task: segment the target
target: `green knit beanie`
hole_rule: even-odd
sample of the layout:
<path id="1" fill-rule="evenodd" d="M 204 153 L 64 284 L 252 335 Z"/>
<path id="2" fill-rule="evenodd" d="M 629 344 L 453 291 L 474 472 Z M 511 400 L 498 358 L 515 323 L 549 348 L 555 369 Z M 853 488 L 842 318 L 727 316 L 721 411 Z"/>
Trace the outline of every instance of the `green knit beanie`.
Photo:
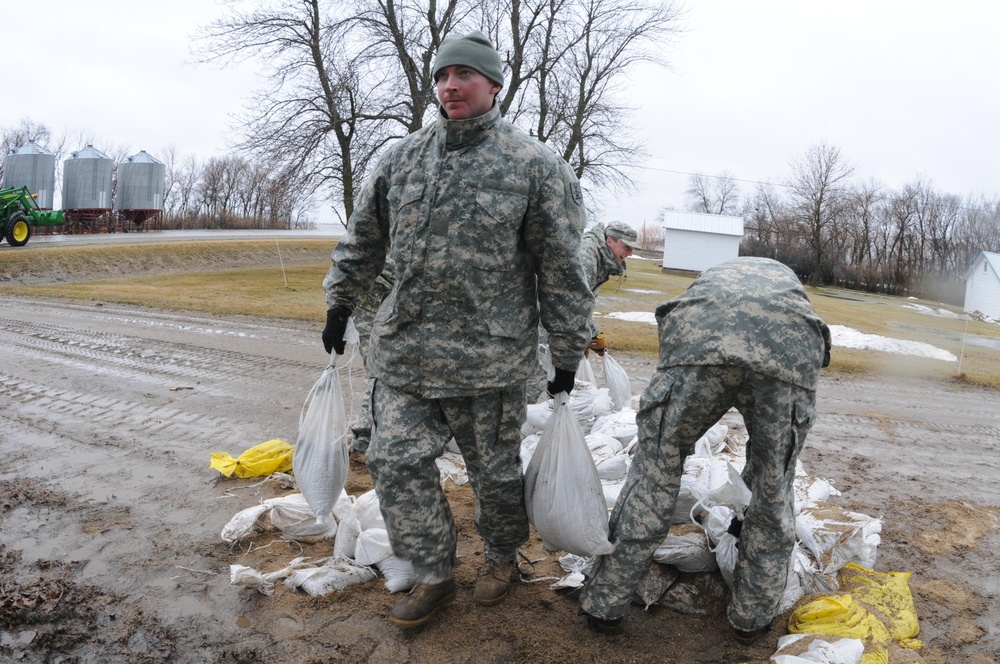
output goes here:
<path id="1" fill-rule="evenodd" d="M 459 65 L 473 68 L 495 83 L 504 85 L 502 62 L 499 54 L 486 36 L 480 31 L 474 31 L 466 35 L 445 38 L 439 48 L 434 62 L 432 75 L 436 79 L 438 72 L 445 67 Z"/>

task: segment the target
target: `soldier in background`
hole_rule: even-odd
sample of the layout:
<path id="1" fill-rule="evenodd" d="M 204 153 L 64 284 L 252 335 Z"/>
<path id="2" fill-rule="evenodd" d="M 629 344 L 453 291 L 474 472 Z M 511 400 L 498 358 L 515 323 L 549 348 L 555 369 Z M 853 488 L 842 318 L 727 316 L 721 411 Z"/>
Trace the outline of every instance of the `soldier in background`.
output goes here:
<path id="1" fill-rule="evenodd" d="M 596 298 L 599 288 L 613 276 L 624 276 L 626 268 L 625 259 L 631 256 L 638 244 L 637 231 L 626 223 L 614 221 L 604 225 L 598 224 L 587 230 L 581 243 L 581 261 L 591 289 Z M 606 348 L 606 340 L 591 315 L 589 322 L 591 330 L 591 342 L 588 349 L 596 351 L 598 355 L 603 356 Z"/>
<path id="2" fill-rule="evenodd" d="M 520 450 L 526 383 L 535 366 L 539 320 L 548 333 L 555 374 L 549 392 L 569 392 L 589 337 L 587 321 L 594 300 L 580 265 L 579 245 L 586 222 L 580 186 L 568 165 L 550 149 L 503 120 L 494 99 L 504 83 L 500 54 L 481 32 L 443 40 L 433 67 L 441 113 L 436 122 L 400 140 L 387 151 L 360 193 L 344 239 L 333 249 L 333 263 L 324 282 L 329 307 L 323 345 L 342 354 L 347 318 L 390 257 L 394 266 L 393 287 L 374 320 L 369 351 L 375 380 L 372 398 L 373 430 L 366 457 L 394 553 L 414 565 L 416 586 L 391 609 L 390 622 L 404 629 L 420 625 L 455 598 L 456 529 L 435 462 L 453 435 L 465 460 L 476 502 L 475 524 L 484 541 L 484 564 L 471 598 L 479 605 L 501 602 L 518 576 L 514 558 L 530 532 L 524 506 Z"/>
<path id="3" fill-rule="evenodd" d="M 733 406 L 743 415 L 749 437 L 743 478 L 753 495 L 742 522 L 728 618 L 740 642 L 748 643 L 770 627 L 786 585 L 789 563 L 795 541 L 793 485 L 796 461 L 815 416 L 816 387 L 821 366 L 829 364 L 830 333 L 809 302 L 806 292 L 791 268 L 771 259 L 742 257 L 704 271 L 685 292 L 657 308 L 660 350 L 658 367 L 641 399 L 638 415 L 639 444 L 619 500 L 611 513 L 611 538 L 616 551 L 599 559 L 580 599 L 590 628 L 603 633 L 616 633 L 652 555 L 668 534 L 685 461 L 697 440 Z"/>
<path id="4" fill-rule="evenodd" d="M 596 299 L 599 288 L 613 276 L 624 275 L 626 267 L 625 259 L 632 255 L 633 249 L 638 247 L 637 233 L 635 229 L 622 222 L 611 222 L 606 225 L 598 223 L 585 231 L 580 248 L 580 260 L 590 288 Z M 534 376 L 529 380 L 528 401 L 534 401 L 551 395 L 546 392 L 547 380 L 547 369 L 540 356 Z M 593 351 L 603 357 L 606 350 L 606 338 L 596 324 L 591 310 L 588 320 L 591 336 L 587 352 Z M 539 329 L 540 353 L 545 351 L 548 340 L 544 329 Z"/>

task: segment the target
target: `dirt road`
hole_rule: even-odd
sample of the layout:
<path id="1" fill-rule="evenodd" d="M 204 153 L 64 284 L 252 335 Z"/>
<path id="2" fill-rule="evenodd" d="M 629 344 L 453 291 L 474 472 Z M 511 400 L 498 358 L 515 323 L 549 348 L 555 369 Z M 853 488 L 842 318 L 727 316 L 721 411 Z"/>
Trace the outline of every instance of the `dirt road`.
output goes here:
<path id="1" fill-rule="evenodd" d="M 127 307 L 0 297 L 0 455 L 0 660 L 34 662 L 461 662 L 564 661 L 714 662 L 767 661 L 783 628 L 746 650 L 731 639 L 723 615 L 688 616 L 665 609 L 630 612 L 624 635 L 610 638 L 587 633 L 577 615 L 577 596 L 549 590 L 546 583 L 522 584 L 510 600 L 493 608 L 474 607 L 470 601 L 481 546 L 472 526 L 472 498 L 468 486 L 448 489 L 460 529 L 459 601 L 420 631 L 401 634 L 383 619 L 394 600 L 379 580 L 316 599 L 282 589 L 271 597 L 229 585 L 229 564 L 237 563 L 271 571 L 298 555 L 329 556 L 329 545 L 300 545 L 270 537 L 232 548 L 219 537 L 221 529 L 235 512 L 289 490 L 271 481 L 224 479 L 208 465 L 212 451 L 238 452 L 276 436 L 294 443 L 301 401 L 326 364 L 316 325 L 238 318 L 217 319 Z M 940 383 L 823 376 L 818 401 L 820 416 L 801 459 L 812 474 L 832 480 L 849 508 L 884 519 L 877 570 L 908 570 L 921 622 L 925 662 L 997 662 L 1000 645 L 998 593 L 1000 492 L 1000 393 Z M 653 369 L 648 358 L 619 357 L 639 392 Z M 362 466 L 353 467 L 347 490 L 358 494 L 372 486 Z M 559 574 L 554 556 L 536 566 L 536 576 Z M 357 366 L 350 373 L 353 390 L 363 387 Z M 533 540 L 528 555 L 541 558 L 541 545 Z"/>

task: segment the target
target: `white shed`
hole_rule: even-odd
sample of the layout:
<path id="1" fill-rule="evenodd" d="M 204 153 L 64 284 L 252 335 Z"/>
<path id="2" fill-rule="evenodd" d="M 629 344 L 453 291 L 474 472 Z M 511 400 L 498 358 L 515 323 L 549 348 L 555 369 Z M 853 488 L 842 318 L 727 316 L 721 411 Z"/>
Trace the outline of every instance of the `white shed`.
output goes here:
<path id="1" fill-rule="evenodd" d="M 668 210 L 664 214 L 662 225 L 664 232 L 664 241 L 663 268 L 700 272 L 739 255 L 739 245 L 743 235 L 743 217 Z"/>
<path id="2" fill-rule="evenodd" d="M 978 311 L 995 320 L 1000 320 L 1000 254 L 982 251 L 963 276 L 966 282 L 966 288 L 964 306 L 964 311 L 971 312 Z"/>

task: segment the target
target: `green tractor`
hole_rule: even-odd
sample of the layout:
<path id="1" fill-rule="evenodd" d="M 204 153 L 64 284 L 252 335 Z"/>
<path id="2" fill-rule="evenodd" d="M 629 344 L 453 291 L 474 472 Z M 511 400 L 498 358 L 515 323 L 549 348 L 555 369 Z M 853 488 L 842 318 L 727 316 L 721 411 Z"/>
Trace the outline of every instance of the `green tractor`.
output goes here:
<path id="1" fill-rule="evenodd" d="M 10 245 L 15 247 L 22 246 L 27 243 L 32 233 L 32 226 L 53 226 L 66 224 L 66 220 L 61 210 L 41 210 L 36 201 L 37 194 L 31 194 L 26 186 L 21 188 L 0 189 L 0 241 L 5 238 Z"/>

